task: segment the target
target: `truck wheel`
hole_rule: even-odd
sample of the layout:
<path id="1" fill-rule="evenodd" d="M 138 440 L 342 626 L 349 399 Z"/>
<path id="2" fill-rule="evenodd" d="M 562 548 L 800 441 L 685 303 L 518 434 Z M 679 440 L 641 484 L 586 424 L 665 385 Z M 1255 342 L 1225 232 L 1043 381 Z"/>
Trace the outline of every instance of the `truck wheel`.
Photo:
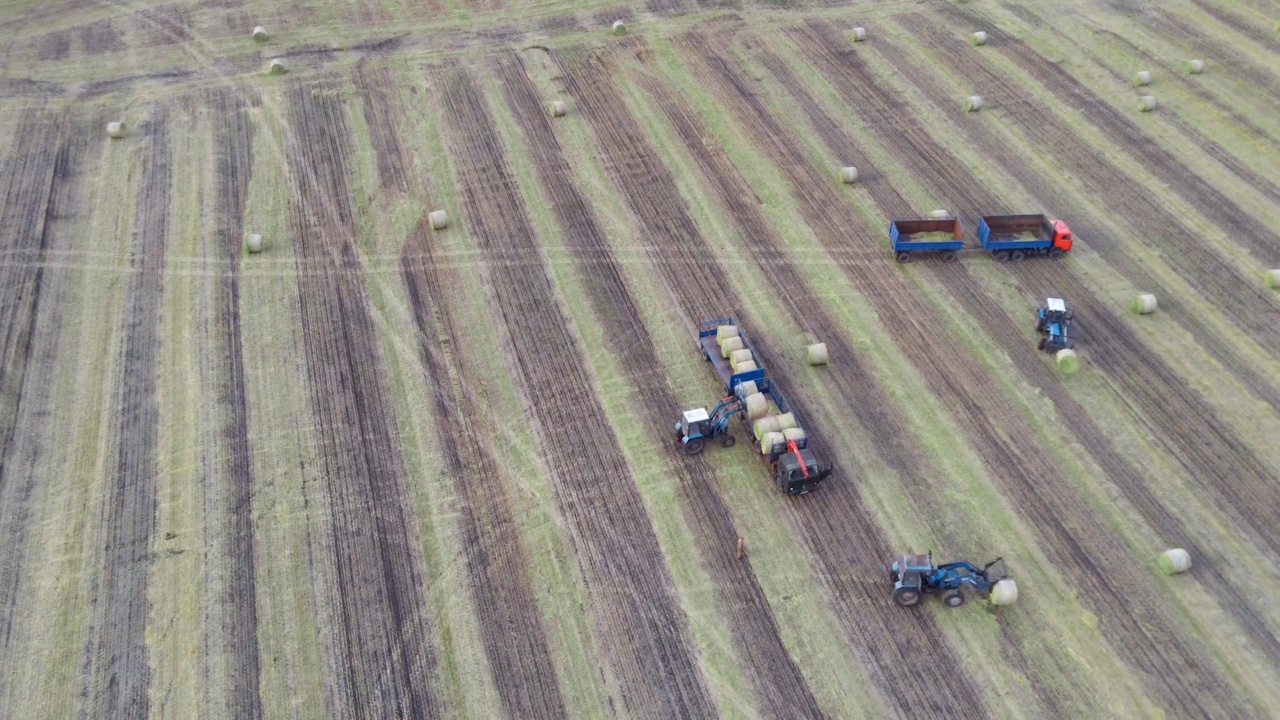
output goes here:
<path id="1" fill-rule="evenodd" d="M 902 263 L 907 263 L 911 261 L 911 257 L 910 253 L 906 251 L 896 253 L 896 258 L 897 262 Z"/>
<path id="2" fill-rule="evenodd" d="M 1010 261 L 1017 262 L 1023 260 L 1026 254 L 1021 250 L 1013 250 L 1010 255 Z"/>
<path id="3" fill-rule="evenodd" d="M 1064 254 L 1063 250 L 1056 248 L 1052 248 L 1048 254 L 1050 258 L 1056 260 L 1062 258 Z"/>
<path id="4" fill-rule="evenodd" d="M 736 440 L 734 436 L 729 434 L 723 434 L 720 440 L 720 444 L 724 447 L 731 447 L 735 444 Z"/>
<path id="5" fill-rule="evenodd" d="M 686 454 L 692 456 L 701 453 L 704 448 L 705 441 L 702 437 L 688 441 L 684 446 Z"/>
<path id="6" fill-rule="evenodd" d="M 942 254 L 942 261 L 946 263 L 956 262 L 957 258 L 957 253 L 954 251 L 947 251 Z"/>
<path id="7" fill-rule="evenodd" d="M 1008 261 L 1010 257 L 1009 251 L 996 251 L 993 255 L 994 259 L 998 262 L 1003 263 Z"/>
<path id="8" fill-rule="evenodd" d="M 958 590 L 952 590 L 944 593 L 941 598 L 943 602 L 947 607 L 954 608 L 960 607 L 965 603 L 965 599 L 962 593 Z"/>
<path id="9" fill-rule="evenodd" d="M 903 587 L 894 590 L 892 594 L 893 601 L 898 605 L 904 607 L 909 607 L 917 605 L 920 601 L 921 597 L 919 590 L 913 588 Z"/>

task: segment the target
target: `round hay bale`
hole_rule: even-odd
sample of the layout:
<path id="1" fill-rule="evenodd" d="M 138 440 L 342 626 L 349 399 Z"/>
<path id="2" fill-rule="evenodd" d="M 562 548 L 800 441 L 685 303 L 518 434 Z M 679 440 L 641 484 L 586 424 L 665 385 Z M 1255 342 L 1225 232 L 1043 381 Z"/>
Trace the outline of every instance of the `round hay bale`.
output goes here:
<path id="1" fill-rule="evenodd" d="M 1132 306 L 1135 313 L 1142 314 L 1149 314 L 1153 312 L 1157 309 L 1157 297 L 1151 294 L 1140 294 L 1134 298 Z"/>
<path id="2" fill-rule="evenodd" d="M 755 420 L 764 416 L 768 411 L 768 401 L 762 393 L 756 392 L 746 397 L 744 403 L 747 414 L 749 420 Z"/>
<path id="3" fill-rule="evenodd" d="M 1184 549 L 1180 548 L 1168 549 L 1160 555 L 1157 560 L 1159 566 L 1162 572 L 1169 575 L 1181 573 L 1190 569 L 1192 565 L 1192 561 L 1189 553 Z"/>
<path id="4" fill-rule="evenodd" d="M 618 20 L 613 23 L 611 31 L 613 35 L 617 35 L 618 36 L 626 34 L 627 30 L 626 25 L 622 20 Z"/>
<path id="5" fill-rule="evenodd" d="M 754 437 L 759 440 L 766 434 L 774 433 L 778 433 L 782 431 L 779 425 L 778 416 L 773 415 L 769 415 L 756 420 L 753 424 L 753 429 Z"/>
<path id="6" fill-rule="evenodd" d="M 268 73 L 274 75 L 278 75 L 286 73 L 287 69 L 284 62 L 280 59 L 272 59 L 269 64 Z"/>
<path id="7" fill-rule="evenodd" d="M 1151 84 L 1151 74 L 1145 70 L 1139 70 L 1133 77 L 1133 84 L 1139 87 L 1145 87 Z"/>
<path id="8" fill-rule="evenodd" d="M 1139 97 L 1138 109 L 1143 112 L 1154 110 L 1158 104 L 1156 98 L 1150 95 Z"/>
<path id="9" fill-rule="evenodd" d="M 720 344 L 723 359 L 728 359 L 733 351 L 744 349 L 743 338 L 734 336 L 725 339 Z"/>
<path id="10" fill-rule="evenodd" d="M 778 431 L 784 431 L 788 429 L 798 427 L 793 413 L 789 412 L 777 416 L 778 426 Z"/>
<path id="11" fill-rule="evenodd" d="M 263 26 L 255 26 L 252 31 L 252 39 L 258 42 L 265 42 L 270 38 L 267 29 Z"/>
<path id="12" fill-rule="evenodd" d="M 986 44 L 987 40 L 987 33 L 984 31 L 979 31 L 973 33 L 970 39 L 971 44 L 975 46 L 981 46 Z"/>
<path id="13" fill-rule="evenodd" d="M 798 442 L 805 439 L 806 435 L 803 429 L 796 427 L 788 428 L 782 431 L 783 436 L 785 437 L 787 441 L 794 441 Z"/>
<path id="14" fill-rule="evenodd" d="M 108 136 L 113 139 L 119 139 L 125 137 L 127 130 L 126 123 L 119 121 L 108 123 L 106 129 Z"/>
<path id="15" fill-rule="evenodd" d="M 994 605 L 1009 605 L 1015 603 L 1018 597 L 1018 591 L 1016 582 L 1010 579 L 1003 579 L 995 583 L 990 592 L 989 597 L 989 601 Z"/>
<path id="16" fill-rule="evenodd" d="M 808 363 L 813 366 L 826 364 L 828 361 L 828 352 L 825 343 L 818 343 L 808 346 L 806 350 Z"/>
<path id="17" fill-rule="evenodd" d="M 262 251 L 263 247 L 262 234 L 247 234 L 245 243 L 247 251 L 251 253 L 258 253 Z"/>
<path id="18" fill-rule="evenodd" d="M 1270 269 L 1264 275 L 1264 282 L 1267 287 L 1272 288 L 1280 288 L 1280 269 Z"/>
<path id="19" fill-rule="evenodd" d="M 736 367 L 733 367 L 734 373 L 737 374 L 753 371 L 758 369 L 757 363 L 753 360 L 748 360 L 737 363 Z"/>
<path id="20" fill-rule="evenodd" d="M 775 446 L 785 444 L 786 439 L 782 432 L 771 432 L 762 436 L 760 440 L 760 445 L 761 453 L 766 455 L 770 454 Z"/>
<path id="21" fill-rule="evenodd" d="M 856 182 L 858 174 L 857 172 L 857 168 L 852 166 L 848 166 L 841 169 L 840 174 L 841 181 L 846 184 L 851 184 Z"/>
<path id="22" fill-rule="evenodd" d="M 982 97 L 977 95 L 966 97 L 964 104 L 964 108 L 966 112 L 975 112 L 981 109 L 983 102 Z"/>
<path id="23" fill-rule="evenodd" d="M 865 28 L 859 26 L 853 28 L 851 36 L 853 42 L 860 42 L 865 40 L 866 36 L 866 32 Z"/>
<path id="24" fill-rule="evenodd" d="M 735 325 L 722 325 L 717 327 L 716 337 L 721 340 L 731 337 L 739 337 L 739 327 Z"/>
<path id="25" fill-rule="evenodd" d="M 1075 373 L 1079 367 L 1079 358 L 1073 349 L 1062 349 L 1057 352 L 1055 357 L 1058 370 L 1065 375 L 1069 375 Z"/>
<path id="26" fill-rule="evenodd" d="M 744 349 L 735 350 L 730 353 L 730 358 L 731 364 L 739 364 L 746 361 L 753 361 L 754 357 L 750 349 L 742 348 Z"/>
<path id="27" fill-rule="evenodd" d="M 430 225 L 433 230 L 440 230 L 446 228 L 448 225 L 448 217 L 446 211 L 442 210 L 431 211 L 429 218 Z"/>
<path id="28" fill-rule="evenodd" d="M 560 117 L 565 115 L 567 110 L 566 105 L 563 101 L 556 100 L 550 104 L 550 112 L 553 117 Z"/>
<path id="29" fill-rule="evenodd" d="M 735 393 L 740 400 L 755 393 L 759 392 L 757 384 L 755 381 L 746 381 L 738 384 L 735 388 Z"/>
<path id="30" fill-rule="evenodd" d="M 930 212 L 930 217 L 937 219 L 948 219 L 952 217 L 950 211 L 943 209 L 936 209 Z"/>
<path id="31" fill-rule="evenodd" d="M 1188 60 L 1187 67 L 1187 72 L 1190 74 L 1199 74 L 1203 72 L 1205 68 L 1205 64 L 1203 60 L 1197 59 Z"/>

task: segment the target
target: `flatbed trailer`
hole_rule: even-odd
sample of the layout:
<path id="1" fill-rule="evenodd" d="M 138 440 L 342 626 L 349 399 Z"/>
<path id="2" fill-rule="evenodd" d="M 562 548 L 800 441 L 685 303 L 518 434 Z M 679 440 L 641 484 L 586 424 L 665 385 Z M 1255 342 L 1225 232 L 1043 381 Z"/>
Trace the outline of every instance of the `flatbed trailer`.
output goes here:
<path id="1" fill-rule="evenodd" d="M 1069 227 L 1062 220 L 1050 220 L 1045 214 L 1024 214 L 1020 215 L 987 215 L 980 218 L 977 233 L 983 249 L 991 253 L 998 262 L 1018 261 L 1029 255 L 1042 253 L 1056 260 L 1071 249 L 1073 240 Z"/>
<path id="2" fill-rule="evenodd" d="M 911 262 L 914 253 L 923 252 L 939 252 L 944 262 L 954 262 L 957 258 L 957 251 L 963 248 L 963 227 L 959 218 L 912 218 L 891 220 L 889 228 L 890 243 L 896 259 L 900 263 Z"/>

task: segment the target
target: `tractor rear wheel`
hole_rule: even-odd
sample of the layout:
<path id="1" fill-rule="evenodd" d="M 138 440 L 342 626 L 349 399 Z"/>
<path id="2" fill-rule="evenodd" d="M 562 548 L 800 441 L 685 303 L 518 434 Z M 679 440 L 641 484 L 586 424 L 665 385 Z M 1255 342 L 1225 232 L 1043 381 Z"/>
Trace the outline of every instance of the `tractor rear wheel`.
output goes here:
<path id="1" fill-rule="evenodd" d="M 915 606 L 920 602 L 921 594 L 918 589 L 906 587 L 894 589 L 892 596 L 893 601 L 900 606 L 906 607 Z"/>
<path id="2" fill-rule="evenodd" d="M 723 447 L 731 447 L 735 444 L 736 440 L 734 436 L 727 433 L 721 436 L 720 443 Z"/>
<path id="3" fill-rule="evenodd" d="M 908 251 L 904 251 L 896 253 L 896 258 L 897 262 L 902 263 L 907 263 L 911 261 L 911 255 Z"/>
<path id="4" fill-rule="evenodd" d="M 1041 351 L 1044 351 L 1046 347 L 1046 338 L 1041 337 L 1038 342 L 1037 349 Z"/>
<path id="5" fill-rule="evenodd" d="M 687 455 L 696 455 L 702 452 L 705 442 L 703 438 L 697 438 L 686 442 L 684 448 Z"/>
<path id="6" fill-rule="evenodd" d="M 993 255 L 994 259 L 998 262 L 1002 263 L 1006 262 L 1010 259 L 1010 255 L 1008 251 L 996 251 Z"/>
<path id="7" fill-rule="evenodd" d="M 945 591 L 941 598 L 943 603 L 950 608 L 956 608 L 962 606 L 965 602 L 965 596 L 958 590 Z"/>

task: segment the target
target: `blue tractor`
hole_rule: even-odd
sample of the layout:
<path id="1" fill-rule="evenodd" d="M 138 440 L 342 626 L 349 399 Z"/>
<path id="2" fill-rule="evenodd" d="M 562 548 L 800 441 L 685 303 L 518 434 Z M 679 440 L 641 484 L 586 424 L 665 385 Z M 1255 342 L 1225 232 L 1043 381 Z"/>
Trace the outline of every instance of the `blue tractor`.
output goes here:
<path id="1" fill-rule="evenodd" d="M 983 595 L 988 594 L 996 584 L 1004 579 L 1004 565 L 1001 557 L 980 568 L 963 561 L 934 566 L 931 553 L 923 554 L 903 554 L 888 567 L 894 586 L 891 597 L 898 606 L 908 607 L 918 605 L 924 594 L 939 593 L 944 604 L 953 608 L 964 605 L 965 599 L 960 586 L 967 584 Z"/>
<path id="2" fill-rule="evenodd" d="M 685 411 L 674 427 L 687 455 L 696 455 L 702 452 L 706 441 L 718 438 L 721 445 L 728 448 L 734 445 L 736 439 L 728 432 L 729 420 L 744 410 L 742 402 L 735 397 L 731 396 L 721 400 L 709 414 L 704 407 Z"/>
<path id="3" fill-rule="evenodd" d="M 1055 353 L 1060 350 L 1073 348 L 1076 343 L 1068 337 L 1068 329 L 1072 321 L 1073 313 L 1067 306 L 1065 301 L 1059 298 L 1047 298 L 1044 304 L 1039 307 L 1037 311 L 1036 330 L 1044 335 L 1039 341 L 1038 348 L 1044 352 Z"/>

